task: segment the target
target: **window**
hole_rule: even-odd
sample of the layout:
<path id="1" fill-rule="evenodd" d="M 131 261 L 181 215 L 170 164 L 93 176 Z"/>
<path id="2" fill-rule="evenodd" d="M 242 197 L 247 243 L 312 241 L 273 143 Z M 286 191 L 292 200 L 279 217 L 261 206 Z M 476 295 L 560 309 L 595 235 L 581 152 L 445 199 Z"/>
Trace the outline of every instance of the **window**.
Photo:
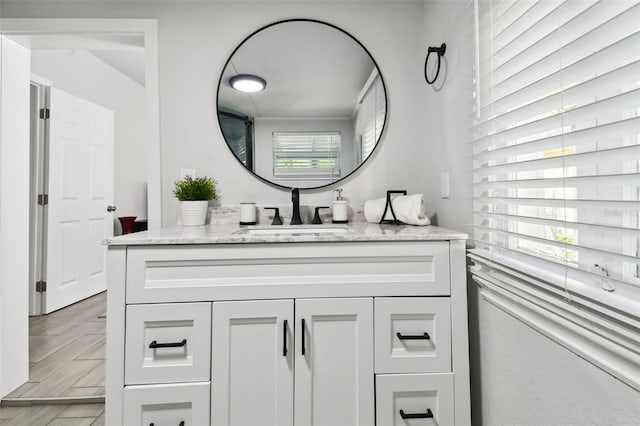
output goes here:
<path id="1" fill-rule="evenodd" d="M 586 0 L 476 0 L 476 57 L 472 138 L 474 227 L 475 253 L 503 264 L 524 261 L 544 272 L 546 278 L 559 284 L 570 296 L 592 300 L 629 312 L 638 308 L 640 290 L 640 1 Z"/>
<path id="2" fill-rule="evenodd" d="M 336 180 L 341 176 L 340 161 L 340 152 L 341 138 L 339 132 L 273 132 L 273 174 L 275 179 L 284 180 L 295 180 L 299 179 L 312 180 Z"/>

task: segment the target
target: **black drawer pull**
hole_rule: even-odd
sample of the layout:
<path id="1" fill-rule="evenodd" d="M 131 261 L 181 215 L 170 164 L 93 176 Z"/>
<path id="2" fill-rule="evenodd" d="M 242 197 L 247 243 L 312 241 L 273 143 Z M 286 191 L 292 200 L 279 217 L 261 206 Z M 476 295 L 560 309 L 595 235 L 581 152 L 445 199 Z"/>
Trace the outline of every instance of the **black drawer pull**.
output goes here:
<path id="1" fill-rule="evenodd" d="M 306 326 L 306 322 L 304 318 L 301 321 L 301 347 L 302 345 L 301 351 L 301 355 L 303 355 L 303 357 L 306 353 L 305 330 Z"/>
<path id="2" fill-rule="evenodd" d="M 287 340 L 288 324 L 288 320 L 285 319 L 283 323 L 283 356 L 286 357 L 287 355 Z"/>
<path id="3" fill-rule="evenodd" d="M 181 421 L 178 426 L 185 426 L 185 422 L 183 421 Z M 150 423 L 149 426 L 155 426 L 154 423 Z"/>
<path id="4" fill-rule="evenodd" d="M 403 335 L 399 332 L 396 333 L 396 334 L 399 340 L 430 340 L 430 335 L 426 332 L 425 332 L 421 335 Z"/>
<path id="5" fill-rule="evenodd" d="M 399 410 L 402 419 L 412 419 L 429 418 L 433 418 L 434 416 L 431 410 L 429 409 L 428 408 L 426 413 L 405 413 L 404 410 Z"/>
<path id="6" fill-rule="evenodd" d="M 166 348 L 183 347 L 187 344 L 187 339 L 184 339 L 180 342 L 162 343 L 158 343 L 155 340 L 150 343 L 149 346 L 150 349 L 162 348 Z"/>

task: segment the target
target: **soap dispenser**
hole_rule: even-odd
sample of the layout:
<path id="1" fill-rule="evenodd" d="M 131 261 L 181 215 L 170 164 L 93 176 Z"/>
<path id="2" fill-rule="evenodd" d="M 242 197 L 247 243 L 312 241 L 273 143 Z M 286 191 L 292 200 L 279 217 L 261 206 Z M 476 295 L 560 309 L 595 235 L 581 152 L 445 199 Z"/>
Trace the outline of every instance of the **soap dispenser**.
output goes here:
<path id="1" fill-rule="evenodd" d="M 348 215 L 347 217 L 348 207 L 347 202 L 342 195 L 343 189 L 339 188 L 334 191 L 338 193 L 336 200 L 332 204 L 332 212 L 333 216 L 332 219 L 332 223 L 339 224 L 344 224 L 348 223 Z"/>

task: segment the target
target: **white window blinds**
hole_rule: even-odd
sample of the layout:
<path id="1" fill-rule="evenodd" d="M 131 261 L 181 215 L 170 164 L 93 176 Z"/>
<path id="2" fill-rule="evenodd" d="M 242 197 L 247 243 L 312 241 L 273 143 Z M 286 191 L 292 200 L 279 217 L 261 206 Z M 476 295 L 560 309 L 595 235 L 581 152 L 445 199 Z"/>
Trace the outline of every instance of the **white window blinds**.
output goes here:
<path id="1" fill-rule="evenodd" d="M 341 136 L 338 131 L 332 132 L 273 132 L 273 174 L 275 179 L 284 180 L 295 180 L 299 179 L 312 180 L 316 179 L 321 180 L 340 178 L 341 173 L 340 164 L 340 154 Z"/>
<path id="2" fill-rule="evenodd" d="M 640 298 L 640 3 L 634 0 L 567 1 L 557 0 L 476 0 L 476 59 L 474 103 L 474 125 L 472 129 L 473 191 L 475 252 L 498 261 L 523 260 L 556 278 L 567 290 L 597 300 L 620 298 L 637 302 Z"/>

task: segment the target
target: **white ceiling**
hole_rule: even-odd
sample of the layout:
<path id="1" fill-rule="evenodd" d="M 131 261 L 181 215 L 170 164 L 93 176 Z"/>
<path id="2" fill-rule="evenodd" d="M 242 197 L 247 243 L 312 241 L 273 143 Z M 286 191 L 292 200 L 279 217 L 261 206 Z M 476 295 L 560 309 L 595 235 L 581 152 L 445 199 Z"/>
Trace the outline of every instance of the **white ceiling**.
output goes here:
<path id="1" fill-rule="evenodd" d="M 86 50 L 140 84 L 144 86 L 145 64 L 144 39 L 142 35 L 124 34 L 120 35 L 91 33 L 93 34 L 11 34 L 6 36 L 31 50 Z"/>
<path id="2" fill-rule="evenodd" d="M 140 51 L 126 50 L 127 51 L 104 50 L 89 50 L 89 52 L 118 70 L 143 86 L 145 85 L 145 57 L 144 50 Z"/>
<path id="3" fill-rule="evenodd" d="M 221 106 L 255 117 L 288 118 L 346 118 L 352 116 L 360 93 L 375 66 L 366 51 L 350 37 L 341 31 L 327 25 L 304 21 L 279 23 L 259 32 L 244 43 L 234 54 L 223 74 L 218 101 Z M 228 83 L 229 78 L 237 74 L 255 74 L 268 81 L 265 91 L 251 94 L 242 93 L 232 89 Z"/>
<path id="4" fill-rule="evenodd" d="M 345 118 L 352 116 L 360 93 L 374 66 L 368 54 L 361 46 L 345 33 L 327 25 L 304 21 L 300 22 L 287 22 L 269 27 L 248 40 L 235 54 L 224 72 L 219 95 L 219 102 L 221 106 L 255 117 Z M 144 39 L 142 35 L 120 34 L 35 34 L 7 35 L 11 39 L 32 50 L 86 50 L 140 84 L 144 85 L 145 66 L 144 53 Z M 231 89 L 228 83 L 229 78 L 239 73 L 257 74 L 267 81 L 267 90 L 254 94 L 245 94 Z"/>

